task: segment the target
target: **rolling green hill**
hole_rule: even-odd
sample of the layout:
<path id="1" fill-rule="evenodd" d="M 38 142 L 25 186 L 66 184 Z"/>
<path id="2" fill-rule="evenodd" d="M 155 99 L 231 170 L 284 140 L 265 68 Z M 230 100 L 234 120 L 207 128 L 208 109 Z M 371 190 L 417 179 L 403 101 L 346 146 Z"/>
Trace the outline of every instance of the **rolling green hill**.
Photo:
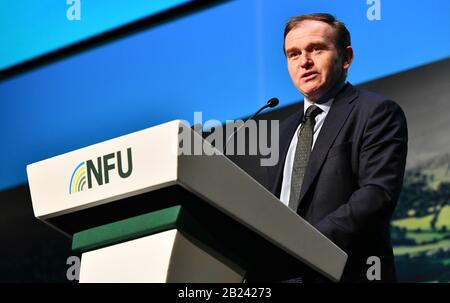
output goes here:
<path id="1" fill-rule="evenodd" d="M 397 208 L 392 221 L 392 238 L 396 260 L 399 281 L 420 282 L 438 281 L 443 282 L 450 282 L 450 154 L 446 154 L 405 173 L 404 184 Z"/>

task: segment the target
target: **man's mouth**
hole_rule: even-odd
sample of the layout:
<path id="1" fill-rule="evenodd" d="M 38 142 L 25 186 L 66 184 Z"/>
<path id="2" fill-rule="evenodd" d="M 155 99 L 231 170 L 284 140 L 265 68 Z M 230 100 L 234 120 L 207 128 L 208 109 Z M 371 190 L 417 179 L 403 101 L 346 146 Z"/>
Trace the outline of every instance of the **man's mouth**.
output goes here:
<path id="1" fill-rule="evenodd" d="M 303 81 L 307 81 L 311 80 L 316 77 L 318 73 L 316 72 L 306 72 L 308 73 L 304 73 L 301 77 Z"/>

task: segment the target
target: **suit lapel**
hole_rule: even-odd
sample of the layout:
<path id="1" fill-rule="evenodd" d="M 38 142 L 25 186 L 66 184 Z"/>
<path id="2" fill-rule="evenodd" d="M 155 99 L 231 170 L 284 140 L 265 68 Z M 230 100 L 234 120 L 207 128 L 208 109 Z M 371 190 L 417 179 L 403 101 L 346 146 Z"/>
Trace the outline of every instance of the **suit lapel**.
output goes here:
<path id="1" fill-rule="evenodd" d="M 280 194 L 283 177 L 284 166 L 288 151 L 291 141 L 300 122 L 303 118 L 304 112 L 304 104 L 302 101 L 298 110 L 294 114 L 287 118 L 285 122 L 280 126 L 280 130 L 279 139 L 280 137 L 279 148 L 280 148 L 279 153 L 283 157 L 279 159 L 275 177 L 271 191 L 275 196 L 280 197 Z"/>
<path id="2" fill-rule="evenodd" d="M 358 96 L 358 92 L 351 84 L 347 84 L 336 97 L 327 115 L 311 154 L 307 169 L 306 170 L 300 194 L 300 206 L 305 195 L 311 186 L 325 159 L 331 146 L 341 129 L 350 113 L 353 108 L 353 104 L 352 101 Z"/>

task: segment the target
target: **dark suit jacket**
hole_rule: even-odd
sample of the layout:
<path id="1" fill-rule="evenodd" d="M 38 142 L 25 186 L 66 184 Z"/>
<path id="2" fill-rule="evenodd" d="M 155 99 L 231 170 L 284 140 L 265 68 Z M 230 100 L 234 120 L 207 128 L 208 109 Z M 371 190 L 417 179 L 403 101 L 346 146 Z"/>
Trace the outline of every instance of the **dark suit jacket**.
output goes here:
<path id="1" fill-rule="evenodd" d="M 366 272 L 372 264 L 366 264 L 368 256 L 378 256 L 381 261 L 381 281 L 395 281 L 394 259 L 390 239 L 390 219 L 399 196 L 403 180 L 407 151 L 407 126 L 405 116 L 401 108 L 394 102 L 374 93 L 358 89 L 347 83 L 336 96 L 315 143 L 305 174 L 297 213 L 309 222 L 348 254 L 348 259 L 341 281 L 367 281 Z M 278 165 L 269 169 L 270 189 L 275 196 L 280 197 L 284 166 L 287 153 L 291 140 L 303 116 L 303 102 L 298 111 L 280 123 L 280 160 Z"/>

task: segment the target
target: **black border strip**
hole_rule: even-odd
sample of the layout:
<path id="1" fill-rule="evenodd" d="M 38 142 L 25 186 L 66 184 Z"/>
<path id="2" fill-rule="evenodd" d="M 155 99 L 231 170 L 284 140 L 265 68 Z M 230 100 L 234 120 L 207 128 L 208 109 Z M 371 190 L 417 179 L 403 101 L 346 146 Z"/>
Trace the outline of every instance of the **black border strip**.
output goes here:
<path id="1" fill-rule="evenodd" d="M 23 62 L 12 66 L 0 71 L 0 81 L 5 80 L 17 75 L 45 65 L 67 57 L 102 45 L 149 28 L 187 15 L 195 12 L 201 9 L 206 9 L 230 0 L 194 0 L 156 14 L 146 17 L 112 30 L 86 39 Z"/>

